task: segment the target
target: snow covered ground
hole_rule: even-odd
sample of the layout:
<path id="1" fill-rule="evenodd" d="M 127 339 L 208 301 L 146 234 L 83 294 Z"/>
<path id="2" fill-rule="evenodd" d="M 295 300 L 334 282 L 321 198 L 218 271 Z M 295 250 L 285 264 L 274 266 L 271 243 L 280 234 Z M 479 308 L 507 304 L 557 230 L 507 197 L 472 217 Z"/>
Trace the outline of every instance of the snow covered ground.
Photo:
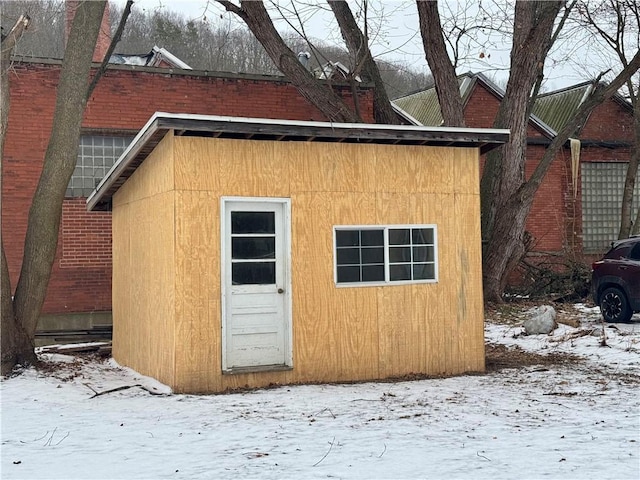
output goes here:
<path id="1" fill-rule="evenodd" d="M 577 362 L 535 363 L 473 376 L 407 382 L 342 385 L 290 386 L 273 389 L 212 396 L 171 395 L 164 386 L 108 361 L 54 354 L 42 355 L 52 366 L 47 374 L 30 369 L 18 376 L 4 380 L 0 388 L 2 408 L 1 477 L 5 479 L 86 479 L 338 478 L 557 479 L 640 479 L 640 316 L 636 315 L 632 324 L 606 326 L 606 347 L 595 310 L 580 305 L 568 308 L 581 319 L 578 328 L 561 325 L 549 336 L 523 336 L 517 322 L 503 320 L 497 313 L 486 325 L 487 342 L 560 358 L 571 354 L 581 357 Z M 133 387 L 91 398 L 96 392 L 139 384 L 146 388 Z"/>

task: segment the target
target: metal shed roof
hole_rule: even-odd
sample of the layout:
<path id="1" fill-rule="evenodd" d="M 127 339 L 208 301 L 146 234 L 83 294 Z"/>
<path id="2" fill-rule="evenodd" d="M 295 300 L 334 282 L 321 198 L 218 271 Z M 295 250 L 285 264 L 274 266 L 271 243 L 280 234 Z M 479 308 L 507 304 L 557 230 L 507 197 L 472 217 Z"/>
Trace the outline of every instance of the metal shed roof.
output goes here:
<path id="1" fill-rule="evenodd" d="M 507 142 L 509 138 L 509 130 L 501 129 L 474 129 L 470 128 L 405 126 L 370 124 L 315 122 L 217 116 L 156 112 L 144 126 L 87 199 L 87 210 L 110 210 L 112 196 L 126 181 L 168 132 L 173 130 L 177 136 L 203 136 L 217 138 L 230 138 L 256 140 L 351 143 L 446 146 L 479 148 L 482 154 Z"/>

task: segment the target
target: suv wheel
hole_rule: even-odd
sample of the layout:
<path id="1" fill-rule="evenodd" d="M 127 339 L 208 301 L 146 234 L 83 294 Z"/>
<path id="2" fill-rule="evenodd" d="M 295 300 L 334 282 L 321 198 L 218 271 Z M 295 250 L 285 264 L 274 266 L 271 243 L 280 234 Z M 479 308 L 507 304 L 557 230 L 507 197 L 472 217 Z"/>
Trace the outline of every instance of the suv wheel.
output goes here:
<path id="1" fill-rule="evenodd" d="M 602 294 L 600 300 L 600 306 L 601 312 L 606 322 L 615 323 L 623 323 L 628 322 L 631 318 L 633 313 L 630 308 L 624 292 L 617 288 L 613 287 L 606 289 Z"/>

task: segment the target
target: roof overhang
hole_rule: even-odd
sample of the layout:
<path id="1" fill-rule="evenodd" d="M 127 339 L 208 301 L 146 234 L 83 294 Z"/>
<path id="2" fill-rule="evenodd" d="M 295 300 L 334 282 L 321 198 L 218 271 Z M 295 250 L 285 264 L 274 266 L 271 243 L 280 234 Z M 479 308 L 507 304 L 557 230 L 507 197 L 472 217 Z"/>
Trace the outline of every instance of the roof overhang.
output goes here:
<path id="1" fill-rule="evenodd" d="M 153 150 L 169 131 L 174 131 L 176 136 L 197 136 L 254 140 L 381 144 L 400 145 L 420 145 L 477 148 L 483 154 L 507 142 L 511 133 L 505 129 L 483 129 L 442 127 L 404 126 L 373 124 L 316 122 L 183 114 L 156 112 L 144 126 L 87 199 L 87 210 L 110 210 L 111 198 Z"/>

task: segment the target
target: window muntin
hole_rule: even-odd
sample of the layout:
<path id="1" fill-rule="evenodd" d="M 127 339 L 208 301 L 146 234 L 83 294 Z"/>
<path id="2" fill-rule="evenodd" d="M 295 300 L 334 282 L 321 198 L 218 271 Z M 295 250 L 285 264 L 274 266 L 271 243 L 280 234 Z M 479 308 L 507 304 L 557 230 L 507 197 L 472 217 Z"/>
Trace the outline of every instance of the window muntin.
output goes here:
<path id="1" fill-rule="evenodd" d="M 388 226 L 334 226 L 334 264 L 335 282 L 339 285 L 360 285 L 437 282 L 437 246 L 435 225 L 390 225 Z"/>
<path id="2" fill-rule="evenodd" d="M 114 136 L 92 135 L 81 135 L 77 160 L 75 169 L 67 188 L 66 193 L 66 197 L 88 197 L 95 188 L 98 183 L 105 175 L 124 151 L 134 137 L 130 136 Z"/>

